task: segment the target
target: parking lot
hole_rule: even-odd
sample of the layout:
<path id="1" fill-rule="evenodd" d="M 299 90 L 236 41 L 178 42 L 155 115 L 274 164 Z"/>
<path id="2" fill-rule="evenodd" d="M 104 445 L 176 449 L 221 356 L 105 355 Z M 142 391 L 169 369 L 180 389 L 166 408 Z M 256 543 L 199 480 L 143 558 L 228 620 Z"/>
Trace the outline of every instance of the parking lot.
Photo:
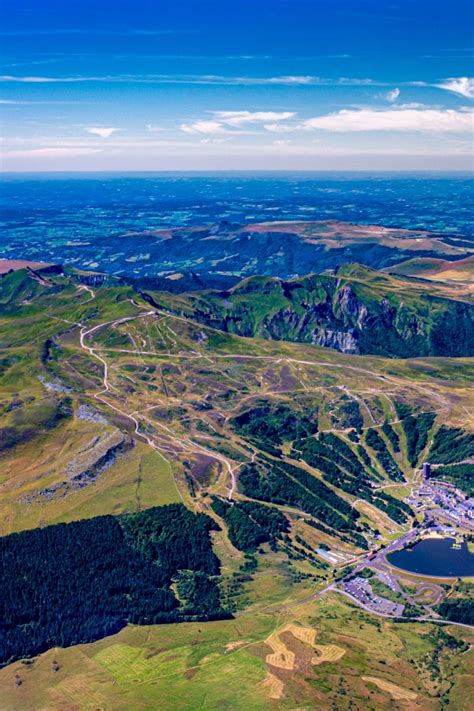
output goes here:
<path id="1" fill-rule="evenodd" d="M 355 579 L 344 583 L 344 587 L 345 591 L 357 599 L 365 606 L 376 612 L 397 616 L 402 616 L 404 609 L 404 605 L 400 603 L 396 603 L 386 598 L 380 597 L 373 592 L 370 582 L 366 579 L 361 577 L 356 577 Z"/>

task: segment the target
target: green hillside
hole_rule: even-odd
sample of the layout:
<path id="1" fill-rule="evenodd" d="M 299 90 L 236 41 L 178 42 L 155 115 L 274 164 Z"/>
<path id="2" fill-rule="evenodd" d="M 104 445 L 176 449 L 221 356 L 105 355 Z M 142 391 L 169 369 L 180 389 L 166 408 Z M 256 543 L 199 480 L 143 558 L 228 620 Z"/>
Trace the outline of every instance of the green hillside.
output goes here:
<path id="1" fill-rule="evenodd" d="M 474 306 L 470 301 L 444 297 L 441 292 L 434 293 L 412 281 L 387 275 L 359 265 L 350 265 L 340 268 L 335 275 L 313 275 L 289 281 L 266 277 L 252 277 L 244 280 L 228 291 L 210 291 L 167 300 L 161 297 L 160 302 L 214 328 L 243 336 L 308 343 L 333 348 L 345 353 L 373 354 L 398 358 L 432 356 L 468 356 L 474 354 Z"/>
<path id="2" fill-rule="evenodd" d="M 452 308 L 472 308 L 468 303 L 428 294 L 424 286 L 354 265 L 334 276 L 317 275 L 289 282 L 261 277 L 248 279 L 230 290 L 174 295 L 78 272 L 46 274 L 20 270 L 0 278 L 0 547 L 3 551 L 3 618 L 4 661 L 34 655 L 0 669 L 0 690 L 11 708 L 65 708 L 65 698 L 81 707 L 122 708 L 117 697 L 130 694 L 151 710 L 157 683 L 167 699 L 185 692 L 195 705 L 205 693 L 217 709 L 242 686 L 242 708 L 267 708 L 276 687 L 294 704 L 325 708 L 334 701 L 334 679 L 362 702 L 373 687 L 361 675 L 379 678 L 386 665 L 400 664 L 388 677 L 403 690 L 407 673 L 423 708 L 431 708 L 440 688 L 458 690 L 453 678 L 454 665 L 464 663 L 466 630 L 451 628 L 441 638 L 432 617 L 436 595 L 447 596 L 445 588 L 428 589 L 412 578 L 400 581 L 416 590 L 409 612 L 431 622 L 381 620 L 334 590 L 369 553 L 415 531 L 425 515 L 409 499 L 419 484 L 423 461 L 432 460 L 433 475 L 471 492 L 473 435 L 472 361 L 466 358 L 402 358 L 342 353 L 303 339 L 302 322 L 291 320 L 284 337 L 299 335 L 303 342 L 292 342 L 268 330 L 290 308 L 300 319 L 327 303 L 326 318 L 352 324 L 345 298 L 378 315 L 382 298 L 431 325 Z M 244 337 L 208 317 L 219 308 L 250 314 L 251 332 Z M 214 698 L 215 674 L 226 674 L 230 687 Z M 290 662 L 281 672 L 271 661 L 279 649 Z M 450 602 L 450 612 L 469 595 L 463 587 Z M 376 708 L 390 702 L 390 693 L 379 688 Z M 20 571 L 28 569 L 38 585 L 22 584 Z M 431 680 L 432 654 L 438 655 L 437 685 Z"/>

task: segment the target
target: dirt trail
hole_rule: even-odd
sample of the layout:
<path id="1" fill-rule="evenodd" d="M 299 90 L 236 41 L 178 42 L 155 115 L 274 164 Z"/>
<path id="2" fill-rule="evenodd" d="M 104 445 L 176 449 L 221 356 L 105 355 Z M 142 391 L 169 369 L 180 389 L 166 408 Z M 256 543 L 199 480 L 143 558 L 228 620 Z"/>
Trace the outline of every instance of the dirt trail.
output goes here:
<path id="1" fill-rule="evenodd" d="M 140 422 L 136 416 L 136 412 L 129 413 L 102 397 L 106 393 L 118 390 L 109 382 L 109 367 L 107 361 L 98 353 L 96 348 L 86 344 L 85 339 L 105 326 L 114 326 L 156 314 L 155 310 L 148 310 L 143 313 L 100 323 L 89 329 L 82 325 L 80 332 L 80 345 L 90 356 L 98 360 L 103 367 L 103 389 L 94 394 L 94 398 L 110 407 L 133 423 L 135 434 L 141 438 L 161 456 L 172 470 L 171 463 L 162 453 L 163 449 L 156 444 L 151 437 L 139 430 Z M 187 437 L 179 439 L 171 429 L 160 423 L 154 423 L 166 431 L 168 437 L 182 446 L 189 452 L 202 453 L 212 457 L 222 463 L 227 469 L 230 483 L 228 493 L 228 499 L 232 499 L 236 488 L 236 480 L 233 466 L 227 458 L 193 441 Z M 91 298 L 95 298 L 94 292 L 88 288 L 87 289 L 91 294 Z M 181 499 L 183 499 L 175 480 L 176 488 Z M 133 353 L 140 354 L 144 352 L 137 349 Z"/>

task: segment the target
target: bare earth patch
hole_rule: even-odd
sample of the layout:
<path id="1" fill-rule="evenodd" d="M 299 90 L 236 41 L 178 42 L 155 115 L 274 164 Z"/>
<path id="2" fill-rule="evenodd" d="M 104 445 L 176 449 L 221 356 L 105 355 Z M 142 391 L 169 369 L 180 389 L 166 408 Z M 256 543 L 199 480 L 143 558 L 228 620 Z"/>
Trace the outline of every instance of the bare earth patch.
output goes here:
<path id="1" fill-rule="evenodd" d="M 268 642 L 275 651 L 271 654 L 267 655 L 266 660 L 267 664 L 281 669 L 294 670 L 295 654 L 287 649 L 286 645 L 280 640 L 279 636 L 276 636 L 275 639 L 269 639 Z"/>
<path id="2" fill-rule="evenodd" d="M 315 650 L 319 653 L 312 657 L 312 662 L 315 666 L 326 662 L 337 662 L 345 655 L 346 651 L 342 648 L 336 645 L 330 644 L 328 645 L 314 645 Z"/>
<path id="3" fill-rule="evenodd" d="M 407 700 L 412 701 L 417 698 L 418 694 L 414 692 L 404 688 L 380 678 L 371 676 L 363 676 L 362 680 L 375 684 L 378 688 L 391 694 L 392 697 L 396 700 Z"/>
<path id="4" fill-rule="evenodd" d="M 260 687 L 265 689 L 268 693 L 269 698 L 278 700 L 282 698 L 284 690 L 284 683 L 273 674 L 269 672 L 264 680 L 259 685 Z"/>
<path id="5" fill-rule="evenodd" d="M 26 260 L 11 260 L 2 258 L 0 261 L 0 274 L 4 274 L 10 271 L 15 271 L 29 267 L 32 269 L 37 269 L 44 268 L 51 265 L 51 263 L 37 262 Z"/>
<path id="6" fill-rule="evenodd" d="M 285 686 L 284 681 L 286 672 L 307 669 L 311 664 L 316 665 L 326 662 L 336 662 L 344 656 L 346 650 L 336 645 L 316 645 L 315 641 L 317 634 L 316 630 L 310 627 L 303 627 L 292 623 L 288 623 L 268 637 L 265 642 L 273 651 L 265 656 L 266 664 L 271 668 L 261 686 L 269 692 L 270 698 L 277 699 L 282 698 Z M 283 679 L 279 678 L 283 674 Z"/>
<path id="7" fill-rule="evenodd" d="M 226 651 L 229 652 L 234 650 L 240 647 L 245 644 L 246 644 L 246 640 L 239 640 L 241 641 L 231 642 L 227 643 L 225 647 Z"/>
<path id="8" fill-rule="evenodd" d="M 271 648 L 274 651 L 266 656 L 266 663 L 277 668 L 291 670 L 295 669 L 295 662 L 296 656 L 294 651 L 290 650 L 282 637 L 286 633 L 290 633 L 298 640 L 308 645 L 313 646 L 316 635 L 316 631 L 311 628 L 301 627 L 292 623 L 289 623 L 279 630 L 273 633 L 267 638 L 266 642 Z"/>

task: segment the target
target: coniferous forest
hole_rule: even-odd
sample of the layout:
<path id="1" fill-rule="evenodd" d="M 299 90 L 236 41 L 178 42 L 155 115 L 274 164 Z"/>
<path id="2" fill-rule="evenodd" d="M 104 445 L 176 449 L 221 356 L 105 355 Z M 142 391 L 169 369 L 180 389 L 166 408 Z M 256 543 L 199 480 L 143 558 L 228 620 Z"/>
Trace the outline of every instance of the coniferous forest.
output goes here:
<path id="1" fill-rule="evenodd" d="M 14 534 L 0 538 L 0 666 L 17 659 L 34 655 L 54 646 L 65 646 L 92 641 L 117 632 L 129 622 L 136 624 L 152 624 L 190 619 L 213 619 L 227 615 L 220 607 L 219 590 L 215 577 L 220 571 L 219 561 L 212 550 L 210 532 L 218 527 L 213 520 L 203 514 L 194 514 L 179 503 L 116 517 L 108 515 L 66 524 L 59 524 Z M 199 590 L 200 595 L 188 594 L 182 605 L 170 587 L 173 580 L 181 580 L 186 571 L 187 590 Z"/>

